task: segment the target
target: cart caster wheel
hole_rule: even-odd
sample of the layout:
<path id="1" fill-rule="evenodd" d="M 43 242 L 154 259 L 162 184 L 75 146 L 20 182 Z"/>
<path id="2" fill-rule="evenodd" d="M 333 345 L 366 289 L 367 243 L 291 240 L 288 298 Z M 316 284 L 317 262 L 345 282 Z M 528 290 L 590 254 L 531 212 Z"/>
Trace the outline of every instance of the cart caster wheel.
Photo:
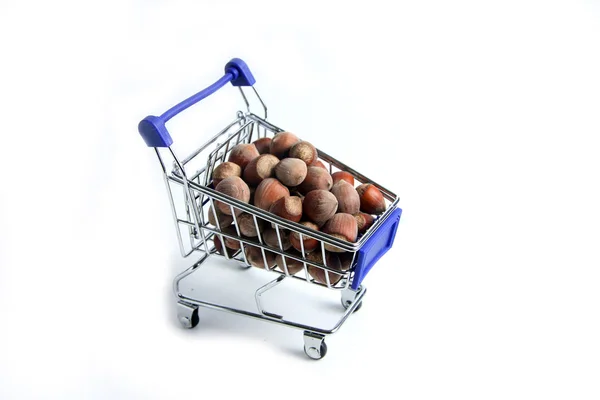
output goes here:
<path id="1" fill-rule="evenodd" d="M 345 309 L 348 309 L 351 303 L 351 301 L 344 301 L 342 298 L 342 304 Z M 353 312 L 356 312 L 362 308 L 363 304 L 362 300 L 357 306 Z"/>
<path id="2" fill-rule="evenodd" d="M 323 335 L 307 331 L 304 331 L 304 351 L 307 356 L 312 359 L 317 360 L 322 359 L 326 355 L 327 351 L 327 346 L 324 340 L 324 336 Z"/>
<path id="3" fill-rule="evenodd" d="M 194 328 L 198 325 L 199 321 L 198 307 L 186 304 L 187 303 L 178 302 L 178 319 L 181 324 L 183 328 L 190 329 Z"/>
<path id="4" fill-rule="evenodd" d="M 327 346 L 324 340 L 321 344 L 319 349 L 318 349 L 314 347 L 307 348 L 305 345 L 304 350 L 305 354 L 310 358 L 315 360 L 319 360 L 323 358 L 327 353 Z"/>

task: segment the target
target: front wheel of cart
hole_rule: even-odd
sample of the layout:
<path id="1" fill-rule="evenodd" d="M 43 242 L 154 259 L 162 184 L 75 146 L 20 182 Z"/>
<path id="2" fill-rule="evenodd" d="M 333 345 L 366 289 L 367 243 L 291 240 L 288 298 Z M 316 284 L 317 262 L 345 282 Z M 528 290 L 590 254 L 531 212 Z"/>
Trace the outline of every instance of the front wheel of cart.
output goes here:
<path id="1" fill-rule="evenodd" d="M 177 306 L 178 308 L 177 316 L 179 321 L 183 328 L 192 329 L 198 325 L 199 321 L 198 307 L 182 302 L 178 302 Z"/>
<path id="2" fill-rule="evenodd" d="M 307 356 L 312 359 L 317 360 L 322 359 L 326 355 L 327 351 L 327 346 L 324 339 L 324 336 L 320 334 L 308 331 L 304 331 L 304 351 Z"/>

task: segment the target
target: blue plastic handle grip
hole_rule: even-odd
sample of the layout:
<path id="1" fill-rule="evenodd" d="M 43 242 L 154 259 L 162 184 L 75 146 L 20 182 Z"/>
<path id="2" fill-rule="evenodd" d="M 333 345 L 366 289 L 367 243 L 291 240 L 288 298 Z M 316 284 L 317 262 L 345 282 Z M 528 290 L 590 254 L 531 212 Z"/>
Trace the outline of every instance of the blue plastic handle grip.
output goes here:
<path id="1" fill-rule="evenodd" d="M 402 211 L 400 208 L 396 208 L 376 231 L 367 241 L 358 252 L 358 258 L 352 285 L 352 289 L 357 290 L 369 271 L 377 262 L 392 246 L 395 238 Z"/>
<path id="2" fill-rule="evenodd" d="M 174 142 L 165 126 L 166 122 L 181 112 L 214 93 L 229 82 L 234 86 L 252 86 L 256 81 L 246 63 L 242 59 L 235 58 L 226 63 L 224 76 L 210 86 L 177 104 L 158 117 L 150 115 L 143 119 L 138 125 L 138 130 L 148 147 L 169 147 Z"/>

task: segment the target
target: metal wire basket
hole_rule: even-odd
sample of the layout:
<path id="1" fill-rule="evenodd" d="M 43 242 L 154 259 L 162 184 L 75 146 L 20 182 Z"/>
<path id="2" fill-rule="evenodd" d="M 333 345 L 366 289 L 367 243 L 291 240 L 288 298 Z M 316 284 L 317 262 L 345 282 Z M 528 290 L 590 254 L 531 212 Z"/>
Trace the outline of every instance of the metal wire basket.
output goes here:
<path id="1" fill-rule="evenodd" d="M 393 244 L 401 213 L 398 196 L 318 148 L 319 158 L 330 172 L 346 171 L 353 175 L 358 184 L 367 183 L 375 185 L 383 194 L 386 202 L 386 210 L 378 216 L 372 226 L 353 243 L 348 242 L 322 232 L 313 230 L 216 191 L 212 182 L 213 170 L 221 163 L 226 161 L 233 147 L 241 143 L 250 143 L 261 137 L 271 137 L 284 130 L 267 121 L 267 108 L 254 87 L 255 80 L 246 64 L 241 59 L 232 59 L 225 67 L 225 75 L 211 86 L 178 104 L 160 116 L 148 116 L 139 123 L 138 130 L 148 146 L 154 148 L 161 166 L 171 206 L 180 250 L 183 257 L 199 253 L 200 259 L 174 279 L 173 288 L 178 300 L 178 318 L 184 327 L 193 328 L 199 323 L 198 306 L 206 307 L 284 325 L 303 330 L 305 353 L 311 358 L 320 360 L 326 353 L 325 336 L 338 330 L 352 312 L 361 307 L 366 288 L 360 284 L 368 272 Z M 180 289 L 180 282 L 193 273 L 211 256 L 220 256 L 250 267 L 245 251 L 249 245 L 260 249 L 266 272 L 275 275 L 273 280 L 255 291 L 257 312 L 217 304 L 184 295 Z M 164 124 L 174 116 L 218 90 L 229 82 L 238 87 L 246 106 L 246 112 L 238 111 L 235 119 L 203 145 L 181 160 L 171 148 L 173 141 Z M 324 328 L 308 325 L 285 319 L 282 315 L 265 311 L 261 303 L 261 295 L 285 279 L 294 279 L 332 290 L 339 290 L 345 310 L 334 327 Z M 307 237 L 318 242 L 315 252 L 320 252 L 321 257 L 310 257 L 303 244 L 299 252 L 292 252 L 283 246 L 282 237 L 293 232 L 299 235 L 301 245 Z M 251 216 L 257 232 L 257 237 L 246 237 L 240 233 L 237 217 L 240 211 Z M 222 202 L 230 207 L 234 229 L 221 227 L 216 212 L 215 202 Z M 345 251 L 343 268 L 333 268 L 327 265 L 326 245 Z M 264 109 L 262 117 L 251 112 L 248 99 L 242 87 L 249 87 Z M 258 226 L 268 224 L 276 231 L 278 246 L 270 246 L 266 244 Z M 218 251 L 215 240 L 230 240 L 239 244 L 239 251 L 229 251 L 224 247 Z M 274 268 L 267 261 L 267 252 L 280 255 L 281 264 Z M 290 273 L 288 263 L 302 264 L 303 269 Z M 175 201 L 175 192 L 181 193 L 182 201 Z M 322 279 L 314 279 L 316 274 Z"/>

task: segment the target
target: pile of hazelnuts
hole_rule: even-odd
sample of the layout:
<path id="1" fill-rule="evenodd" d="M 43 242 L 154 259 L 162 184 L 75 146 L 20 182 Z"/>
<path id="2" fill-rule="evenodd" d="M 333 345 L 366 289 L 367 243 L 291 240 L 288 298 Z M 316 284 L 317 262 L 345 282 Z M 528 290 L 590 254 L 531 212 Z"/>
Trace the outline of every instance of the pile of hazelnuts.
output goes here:
<path id="1" fill-rule="evenodd" d="M 354 176 L 344 170 L 331 174 L 319 159 L 317 150 L 311 143 L 301 140 L 291 132 L 280 132 L 272 138 L 263 137 L 250 144 L 241 143 L 232 148 L 227 161 L 216 166 L 212 174 L 212 185 L 216 191 L 274 214 L 284 219 L 300 224 L 309 229 L 322 232 L 345 241 L 353 242 L 373 224 L 375 215 L 383 213 L 386 208 L 384 197 L 377 187 L 371 184 L 361 184 L 355 188 Z M 231 207 L 226 203 L 215 201 L 215 208 L 208 211 L 209 222 L 216 227 L 215 213 L 221 231 L 237 237 L 237 229 L 245 237 L 256 238 L 259 234 L 266 245 L 283 250 L 301 259 L 303 250 L 307 260 L 324 265 L 320 242 L 308 235 L 302 235 L 279 228 L 279 238 L 275 229 L 260 218 L 251 215 L 233 207 L 237 223 L 236 230 Z M 260 248 L 245 244 L 244 250 L 247 261 L 254 267 L 285 270 L 282 256 L 268 251 L 262 252 Z M 351 266 L 352 254 L 330 244 L 325 244 L 326 266 L 341 272 L 347 271 Z M 226 251 L 230 257 L 242 247 L 239 241 L 223 236 L 224 244 L 215 234 L 214 241 L 216 250 L 223 255 Z M 303 263 L 287 256 L 285 260 L 288 273 L 292 275 L 304 269 Z M 326 284 L 325 270 L 309 265 L 308 272 L 318 282 Z M 328 271 L 330 284 L 336 284 L 343 276 Z"/>

